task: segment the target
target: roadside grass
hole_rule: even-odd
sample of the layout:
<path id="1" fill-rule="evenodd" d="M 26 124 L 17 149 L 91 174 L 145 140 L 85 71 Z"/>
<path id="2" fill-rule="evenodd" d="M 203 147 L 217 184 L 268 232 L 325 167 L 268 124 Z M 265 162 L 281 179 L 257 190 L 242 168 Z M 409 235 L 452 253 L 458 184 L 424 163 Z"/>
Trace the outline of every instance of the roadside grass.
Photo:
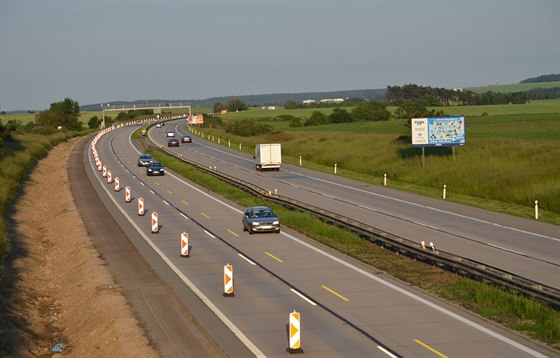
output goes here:
<path id="1" fill-rule="evenodd" d="M 325 223 L 313 215 L 292 210 L 271 202 L 253 196 L 189 165 L 156 150 L 146 150 L 171 170 L 204 187 L 215 193 L 235 202 L 244 207 L 254 205 L 266 205 L 272 207 L 282 220 L 282 225 L 297 231 L 329 247 L 385 272 L 389 275 L 422 289 L 478 314 L 483 317 L 542 342 L 556 349 L 560 349 L 560 313 L 539 301 L 483 283 L 467 279 L 443 270 L 394 253 L 369 242 L 350 232 L 333 225 Z"/>
<path id="2" fill-rule="evenodd" d="M 276 127 L 279 131 L 271 134 L 251 137 L 234 136 L 216 128 L 191 128 L 195 134 L 225 145 L 230 141 L 232 148 L 238 149 L 241 142 L 243 152 L 253 153 L 255 143 L 282 142 L 283 161 L 297 166 L 301 155 L 303 167 L 332 173 L 337 164 L 337 174 L 378 185 L 382 185 L 384 173 L 388 178 L 388 186 L 436 198 L 441 198 L 443 185 L 447 185 L 447 200 L 511 214 L 528 218 L 534 218 L 534 201 L 539 200 L 539 220 L 560 225 L 560 115 L 555 114 L 504 115 L 466 118 L 467 142 L 464 147 L 456 147 L 454 156 L 451 148 L 425 148 L 425 166 L 421 167 L 421 148 L 411 148 L 410 139 L 401 140 L 405 127 L 405 120 L 382 122 L 366 122 L 296 128 Z M 267 121 L 275 126 L 279 122 Z"/>

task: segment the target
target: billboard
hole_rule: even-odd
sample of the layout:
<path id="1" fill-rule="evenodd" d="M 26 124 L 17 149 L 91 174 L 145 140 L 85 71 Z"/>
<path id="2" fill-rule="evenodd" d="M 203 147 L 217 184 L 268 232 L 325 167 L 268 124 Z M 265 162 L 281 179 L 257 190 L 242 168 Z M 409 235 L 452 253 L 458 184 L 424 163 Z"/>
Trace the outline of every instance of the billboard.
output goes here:
<path id="1" fill-rule="evenodd" d="M 203 123 L 203 119 L 204 119 L 202 114 L 196 114 L 187 118 L 188 125 L 189 124 L 196 125 L 202 125 Z"/>
<path id="2" fill-rule="evenodd" d="M 441 117 L 415 118 L 411 119 L 411 127 L 412 147 L 418 147 L 452 146 L 463 146 L 465 143 L 465 119 L 462 117 Z"/>

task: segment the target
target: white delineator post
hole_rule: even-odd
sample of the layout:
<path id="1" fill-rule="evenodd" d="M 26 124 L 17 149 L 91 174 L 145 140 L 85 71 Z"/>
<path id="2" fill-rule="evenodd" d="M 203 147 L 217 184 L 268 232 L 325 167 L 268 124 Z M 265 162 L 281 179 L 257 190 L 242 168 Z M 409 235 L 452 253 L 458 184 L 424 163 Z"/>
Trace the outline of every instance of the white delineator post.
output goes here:
<path id="1" fill-rule="evenodd" d="M 444 185 L 443 188 L 443 199 L 446 199 L 446 185 Z"/>
<path id="2" fill-rule="evenodd" d="M 157 212 L 153 212 L 151 218 L 151 232 L 154 233 L 159 233 L 158 217 Z"/>
<path id="3" fill-rule="evenodd" d="M 300 313 L 294 310 L 294 311 L 290 313 L 289 318 L 289 348 L 286 350 L 291 354 L 299 353 L 303 353 L 303 349 L 301 347 L 301 320 Z"/>
<path id="4" fill-rule="evenodd" d="M 535 200 L 535 218 L 537 221 L 539 217 L 538 206 L 538 200 Z"/>
<path id="5" fill-rule="evenodd" d="M 180 234 L 181 248 L 181 257 L 189 257 L 189 246 L 188 233 L 184 232 Z"/>
<path id="6" fill-rule="evenodd" d="M 141 196 L 139 199 L 138 197 L 138 216 L 144 216 L 145 214 L 144 204 L 144 200 Z"/>
<path id="7" fill-rule="evenodd" d="M 233 283 L 233 270 L 232 265 L 229 264 L 229 263 L 224 266 L 224 291 L 223 296 L 226 297 L 232 297 L 234 296 Z"/>
<path id="8" fill-rule="evenodd" d="M 387 186 L 387 174 L 384 174 L 384 178 L 383 183 L 384 186 Z"/>

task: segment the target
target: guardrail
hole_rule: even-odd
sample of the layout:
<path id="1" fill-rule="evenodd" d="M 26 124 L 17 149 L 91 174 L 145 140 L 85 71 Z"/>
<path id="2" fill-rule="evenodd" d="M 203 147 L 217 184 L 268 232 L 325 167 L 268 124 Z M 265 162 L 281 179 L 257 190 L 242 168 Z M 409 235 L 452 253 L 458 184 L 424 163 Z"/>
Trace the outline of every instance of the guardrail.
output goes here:
<path id="1" fill-rule="evenodd" d="M 560 290 L 494 267 L 483 263 L 440 250 L 425 249 L 416 242 L 391 234 L 350 218 L 308 204 L 289 197 L 274 194 L 253 184 L 203 166 L 198 163 L 152 143 L 146 138 L 146 145 L 176 158 L 205 172 L 215 176 L 226 182 L 251 194 L 299 211 L 310 213 L 319 217 L 324 221 L 345 228 L 370 241 L 400 254 L 444 269 L 469 278 L 503 287 L 543 301 L 556 309 L 560 308 Z"/>

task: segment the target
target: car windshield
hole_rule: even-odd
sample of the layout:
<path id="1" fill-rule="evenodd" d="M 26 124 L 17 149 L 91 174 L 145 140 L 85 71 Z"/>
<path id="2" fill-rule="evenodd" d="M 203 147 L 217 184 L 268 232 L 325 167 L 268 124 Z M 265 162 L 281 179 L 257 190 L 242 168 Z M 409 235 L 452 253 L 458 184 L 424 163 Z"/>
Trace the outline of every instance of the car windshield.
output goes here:
<path id="1" fill-rule="evenodd" d="M 254 211 L 253 210 L 252 217 L 257 218 L 263 218 L 270 217 L 274 217 L 274 215 L 272 211 L 271 210 L 263 209 L 262 210 L 258 210 Z"/>
<path id="2" fill-rule="evenodd" d="M 152 159 L 151 155 L 141 155 L 140 158 L 142 160 L 150 160 Z"/>

